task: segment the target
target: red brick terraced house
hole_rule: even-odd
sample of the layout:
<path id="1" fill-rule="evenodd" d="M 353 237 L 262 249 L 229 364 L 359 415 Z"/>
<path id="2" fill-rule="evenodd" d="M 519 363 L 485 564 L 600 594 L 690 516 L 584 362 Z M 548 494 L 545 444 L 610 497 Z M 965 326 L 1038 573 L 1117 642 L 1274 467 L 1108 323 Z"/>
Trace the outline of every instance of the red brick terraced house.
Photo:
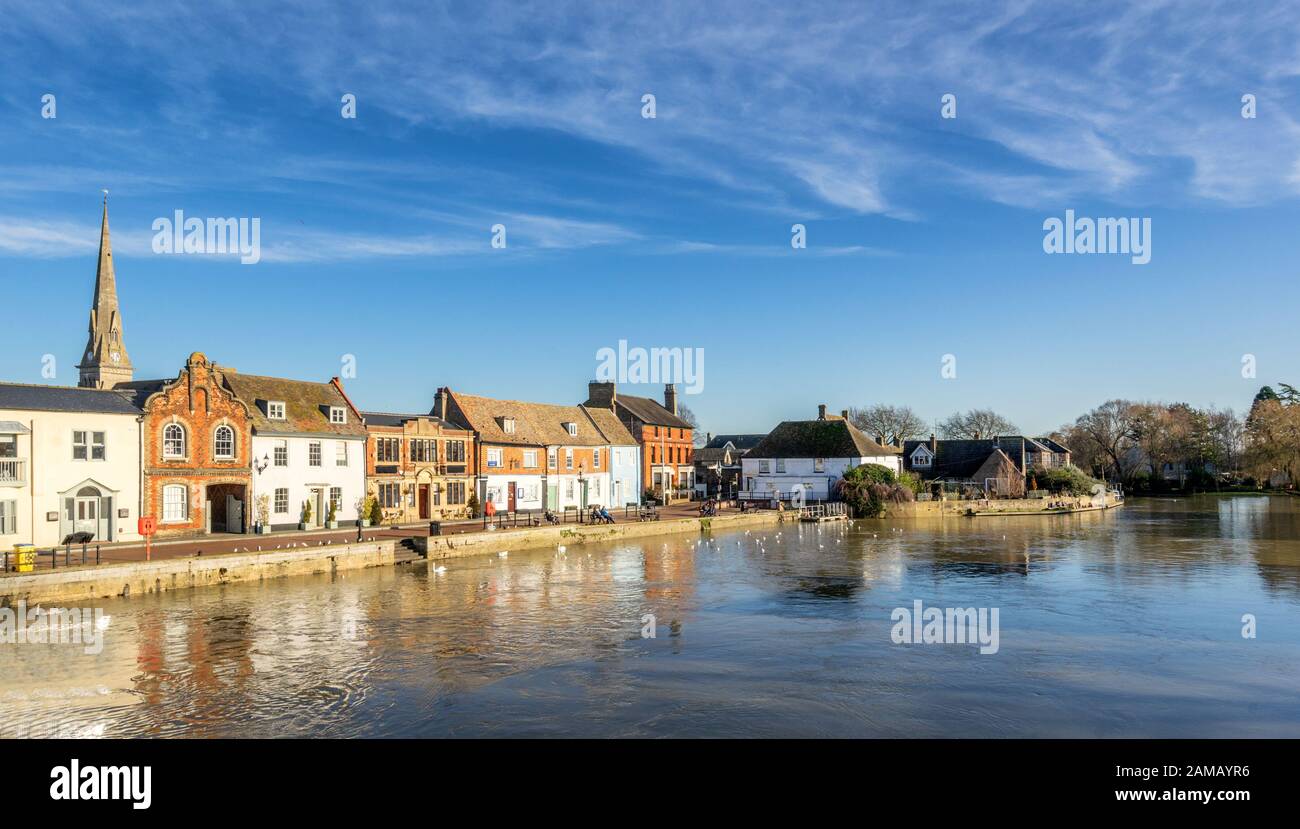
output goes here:
<path id="1" fill-rule="evenodd" d="M 176 379 L 132 381 L 115 385 L 116 390 L 131 391 L 142 410 L 143 515 L 156 517 L 159 537 L 196 535 L 212 532 L 247 533 L 253 519 L 249 496 L 251 480 L 250 458 L 251 420 L 249 408 L 224 384 L 222 368 L 210 362 L 202 352 L 194 352 Z"/>

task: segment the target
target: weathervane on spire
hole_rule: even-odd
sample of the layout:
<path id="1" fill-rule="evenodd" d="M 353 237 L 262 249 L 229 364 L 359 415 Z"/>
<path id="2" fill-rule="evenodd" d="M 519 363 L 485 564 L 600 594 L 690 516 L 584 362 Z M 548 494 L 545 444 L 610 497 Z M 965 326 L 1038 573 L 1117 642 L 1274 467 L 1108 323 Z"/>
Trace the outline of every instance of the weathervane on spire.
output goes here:
<path id="1" fill-rule="evenodd" d="M 104 203 L 106 204 L 109 192 L 109 190 L 107 189 L 102 189 L 102 193 L 104 194 Z"/>

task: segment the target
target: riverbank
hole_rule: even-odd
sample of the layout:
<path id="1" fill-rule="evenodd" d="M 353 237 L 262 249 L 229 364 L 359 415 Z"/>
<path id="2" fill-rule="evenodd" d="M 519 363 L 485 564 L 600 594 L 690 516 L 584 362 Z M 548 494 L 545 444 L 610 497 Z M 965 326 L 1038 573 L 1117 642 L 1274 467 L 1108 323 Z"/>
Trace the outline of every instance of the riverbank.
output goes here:
<path id="1" fill-rule="evenodd" d="M 343 544 L 253 553 L 233 553 L 151 561 L 123 562 L 26 574 L 9 575 L 0 580 L 0 606 L 12 606 L 22 599 L 29 606 L 45 603 L 85 601 L 114 597 L 125 598 L 182 589 L 271 579 L 297 575 L 309 575 L 392 565 L 396 559 L 396 543 L 392 539 L 361 543 Z"/>
<path id="2" fill-rule="evenodd" d="M 1046 500 L 1013 499 L 991 500 L 960 500 L 922 501 L 888 505 L 886 518 L 927 518 L 949 516 L 978 516 L 995 515 L 1040 516 L 1066 515 L 1110 509 L 1123 505 L 1123 499 L 1108 494 L 1105 506 L 1092 505 L 1090 497 L 1069 498 L 1070 505 L 1064 508 L 1045 509 Z"/>
<path id="3" fill-rule="evenodd" d="M 28 604 L 81 601 L 115 597 L 127 598 L 165 591 L 393 565 L 398 561 L 397 549 L 401 539 L 387 538 L 355 543 L 332 543 L 279 550 L 198 555 L 151 561 L 123 561 L 23 574 L 8 574 L 0 579 L 0 606 L 13 605 L 22 599 Z M 773 526 L 789 515 L 767 510 L 702 518 L 696 517 L 605 525 L 575 524 L 408 538 L 412 548 L 429 560 L 630 539 L 662 535 Z"/>
<path id="4" fill-rule="evenodd" d="M 453 536 L 432 536 L 412 539 L 416 550 L 431 560 L 532 549 L 632 539 L 666 534 L 713 531 L 775 526 L 784 518 L 796 521 L 791 514 L 767 510 L 721 515 L 708 518 L 694 517 L 642 522 L 627 522 L 608 525 L 563 525 L 500 530 Z"/>

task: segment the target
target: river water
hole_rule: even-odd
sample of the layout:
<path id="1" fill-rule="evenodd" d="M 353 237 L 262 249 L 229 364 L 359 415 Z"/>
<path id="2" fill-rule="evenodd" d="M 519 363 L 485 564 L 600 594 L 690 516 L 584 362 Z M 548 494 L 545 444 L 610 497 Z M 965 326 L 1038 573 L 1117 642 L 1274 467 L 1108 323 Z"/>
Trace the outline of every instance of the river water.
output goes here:
<path id="1" fill-rule="evenodd" d="M 0 644 L 0 736 L 463 736 L 1300 737 L 1300 498 L 1239 496 L 1135 500 L 1118 510 L 1063 517 L 877 521 L 656 538 L 448 560 L 442 573 L 426 564 L 99 601 L 110 618 L 98 655 L 80 645 Z M 998 651 L 981 654 L 978 644 L 895 644 L 892 612 L 924 606 L 998 609 Z M 1255 637 L 1243 637 L 1244 615 L 1254 616 Z"/>

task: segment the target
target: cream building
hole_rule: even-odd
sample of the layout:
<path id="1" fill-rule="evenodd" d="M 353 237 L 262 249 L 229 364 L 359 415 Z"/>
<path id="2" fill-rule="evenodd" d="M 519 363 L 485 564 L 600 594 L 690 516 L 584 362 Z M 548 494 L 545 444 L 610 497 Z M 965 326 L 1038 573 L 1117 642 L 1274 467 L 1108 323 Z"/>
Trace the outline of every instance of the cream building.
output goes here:
<path id="1" fill-rule="evenodd" d="M 126 394 L 112 390 L 0 383 L 0 549 L 10 550 L 15 543 L 33 543 L 42 548 L 57 546 L 72 533 L 89 532 L 95 542 L 138 541 L 137 524 L 140 506 L 141 464 L 141 412 Z"/>

